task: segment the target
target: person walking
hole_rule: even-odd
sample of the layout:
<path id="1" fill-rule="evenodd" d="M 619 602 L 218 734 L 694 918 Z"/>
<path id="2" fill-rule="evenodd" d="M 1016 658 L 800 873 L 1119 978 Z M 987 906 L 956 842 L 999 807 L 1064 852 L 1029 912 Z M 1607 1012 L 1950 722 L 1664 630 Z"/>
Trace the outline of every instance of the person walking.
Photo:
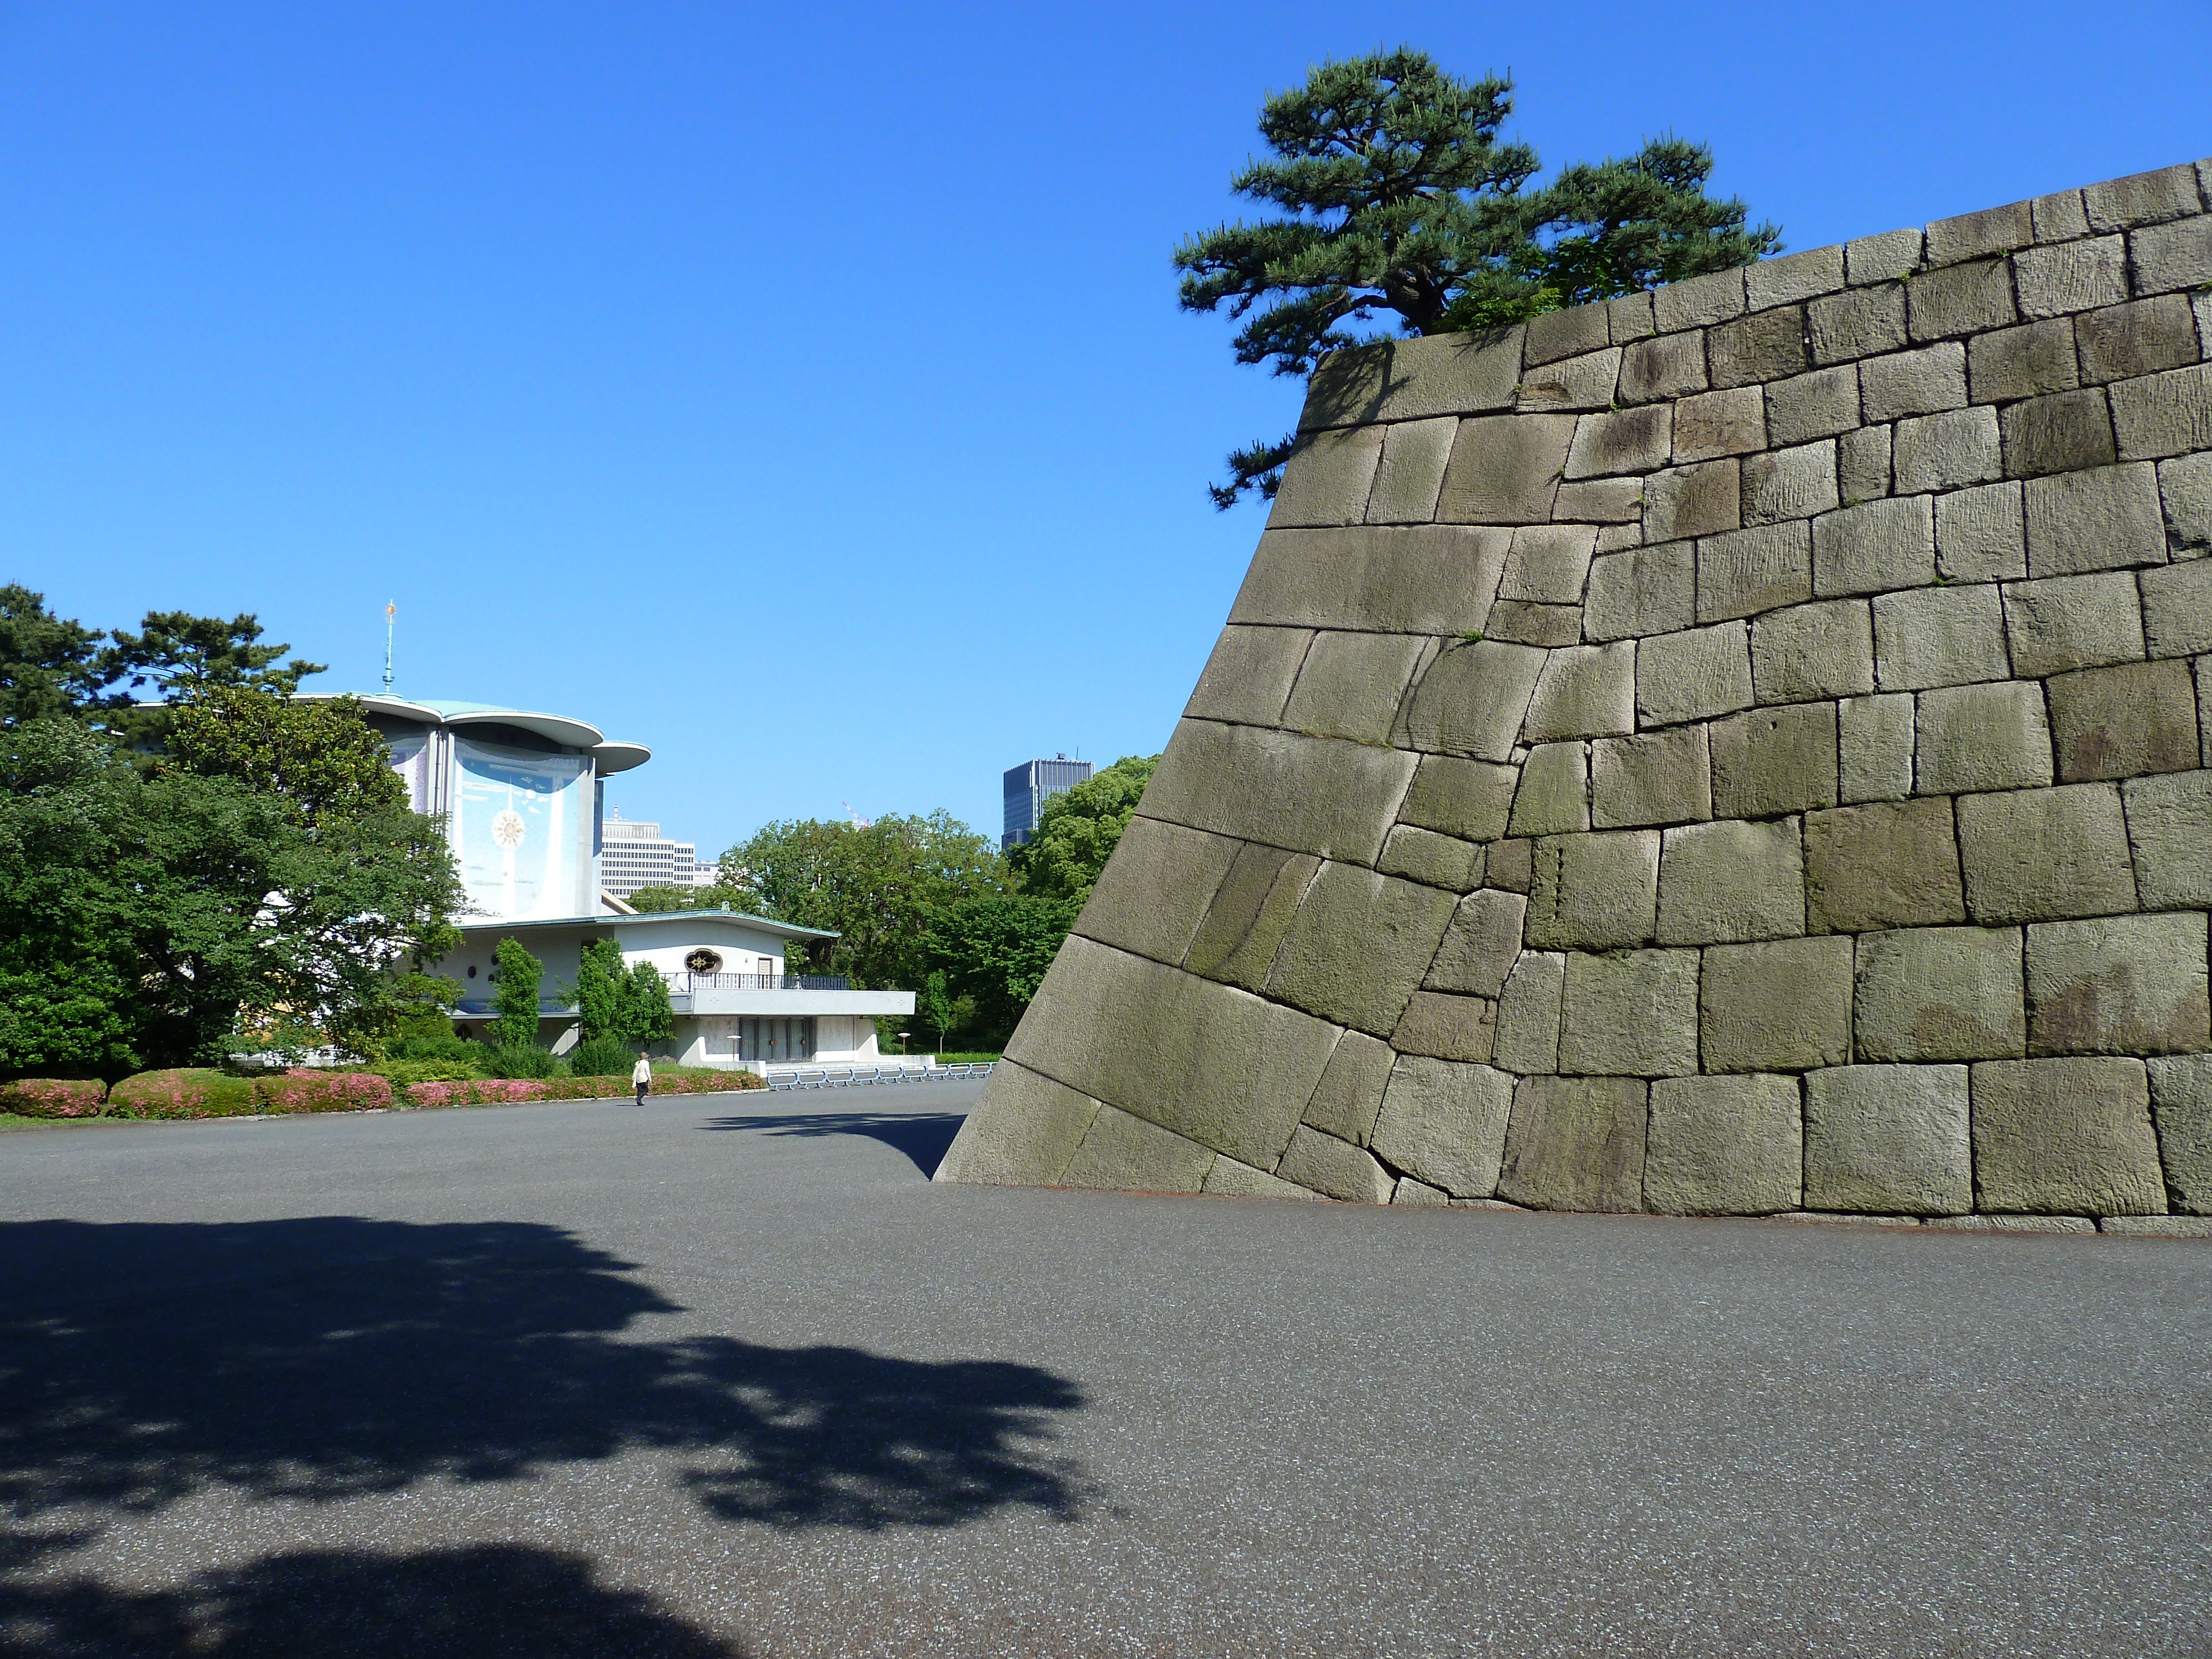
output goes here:
<path id="1" fill-rule="evenodd" d="M 641 1048 L 630 1077 L 635 1090 L 635 1104 L 641 1106 L 647 1094 L 652 1078 L 652 1071 L 647 1052 Z"/>

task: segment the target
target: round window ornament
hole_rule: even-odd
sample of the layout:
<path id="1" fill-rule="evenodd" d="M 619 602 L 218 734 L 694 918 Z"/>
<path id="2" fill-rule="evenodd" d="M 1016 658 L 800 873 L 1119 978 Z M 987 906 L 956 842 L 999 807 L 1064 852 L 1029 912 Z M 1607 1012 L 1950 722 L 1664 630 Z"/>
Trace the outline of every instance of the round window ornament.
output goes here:
<path id="1" fill-rule="evenodd" d="M 711 950 L 702 948 L 691 951 L 684 959 L 686 969 L 694 974 L 709 974 L 720 972 L 723 965 L 723 958 L 720 954 Z"/>

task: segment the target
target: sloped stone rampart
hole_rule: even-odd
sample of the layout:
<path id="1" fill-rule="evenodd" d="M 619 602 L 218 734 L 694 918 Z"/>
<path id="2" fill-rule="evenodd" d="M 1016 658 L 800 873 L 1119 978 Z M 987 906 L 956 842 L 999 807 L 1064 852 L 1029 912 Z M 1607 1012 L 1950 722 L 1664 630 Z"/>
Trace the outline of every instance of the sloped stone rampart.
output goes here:
<path id="1" fill-rule="evenodd" d="M 2212 1013 L 2206 963 L 2212 868 L 2212 163 L 2197 163 L 1782 258 L 1500 330 L 1340 352 L 1314 374 L 1297 447 L 1228 624 L 1130 829 L 939 1179 L 1667 1213 L 1827 1213 L 2136 1232 L 2212 1209 Z"/>

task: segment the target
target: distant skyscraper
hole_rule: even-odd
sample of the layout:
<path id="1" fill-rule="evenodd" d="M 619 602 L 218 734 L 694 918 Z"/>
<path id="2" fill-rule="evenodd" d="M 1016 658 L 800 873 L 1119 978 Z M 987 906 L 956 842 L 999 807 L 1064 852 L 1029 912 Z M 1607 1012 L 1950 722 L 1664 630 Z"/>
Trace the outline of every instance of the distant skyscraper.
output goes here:
<path id="1" fill-rule="evenodd" d="M 605 891 L 623 900 L 647 885 L 689 887 L 698 884 L 696 843 L 663 840 L 658 822 L 623 820 L 617 809 L 606 814 L 602 823 L 601 886 Z"/>
<path id="2" fill-rule="evenodd" d="M 1091 778 L 1094 769 L 1091 763 L 1071 761 L 1063 753 L 1052 759 L 1034 759 L 1003 774 L 1004 814 L 1001 850 L 1028 842 L 1036 830 L 1042 807 L 1049 798 Z"/>

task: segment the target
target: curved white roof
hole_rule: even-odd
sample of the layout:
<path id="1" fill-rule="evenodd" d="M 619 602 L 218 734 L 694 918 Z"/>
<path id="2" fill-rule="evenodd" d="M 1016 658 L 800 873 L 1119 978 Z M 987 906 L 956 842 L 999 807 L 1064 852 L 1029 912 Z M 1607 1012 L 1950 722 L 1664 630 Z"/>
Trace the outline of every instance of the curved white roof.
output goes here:
<path id="1" fill-rule="evenodd" d="M 630 742 L 608 739 L 600 729 L 584 721 L 555 714 L 468 702 L 408 699 L 381 693 L 354 694 L 368 714 L 453 728 L 495 724 L 517 726 L 567 747 L 588 750 L 592 754 L 598 772 L 603 775 L 631 769 L 652 758 L 647 746 Z M 335 694 L 307 694 L 324 697 Z"/>

